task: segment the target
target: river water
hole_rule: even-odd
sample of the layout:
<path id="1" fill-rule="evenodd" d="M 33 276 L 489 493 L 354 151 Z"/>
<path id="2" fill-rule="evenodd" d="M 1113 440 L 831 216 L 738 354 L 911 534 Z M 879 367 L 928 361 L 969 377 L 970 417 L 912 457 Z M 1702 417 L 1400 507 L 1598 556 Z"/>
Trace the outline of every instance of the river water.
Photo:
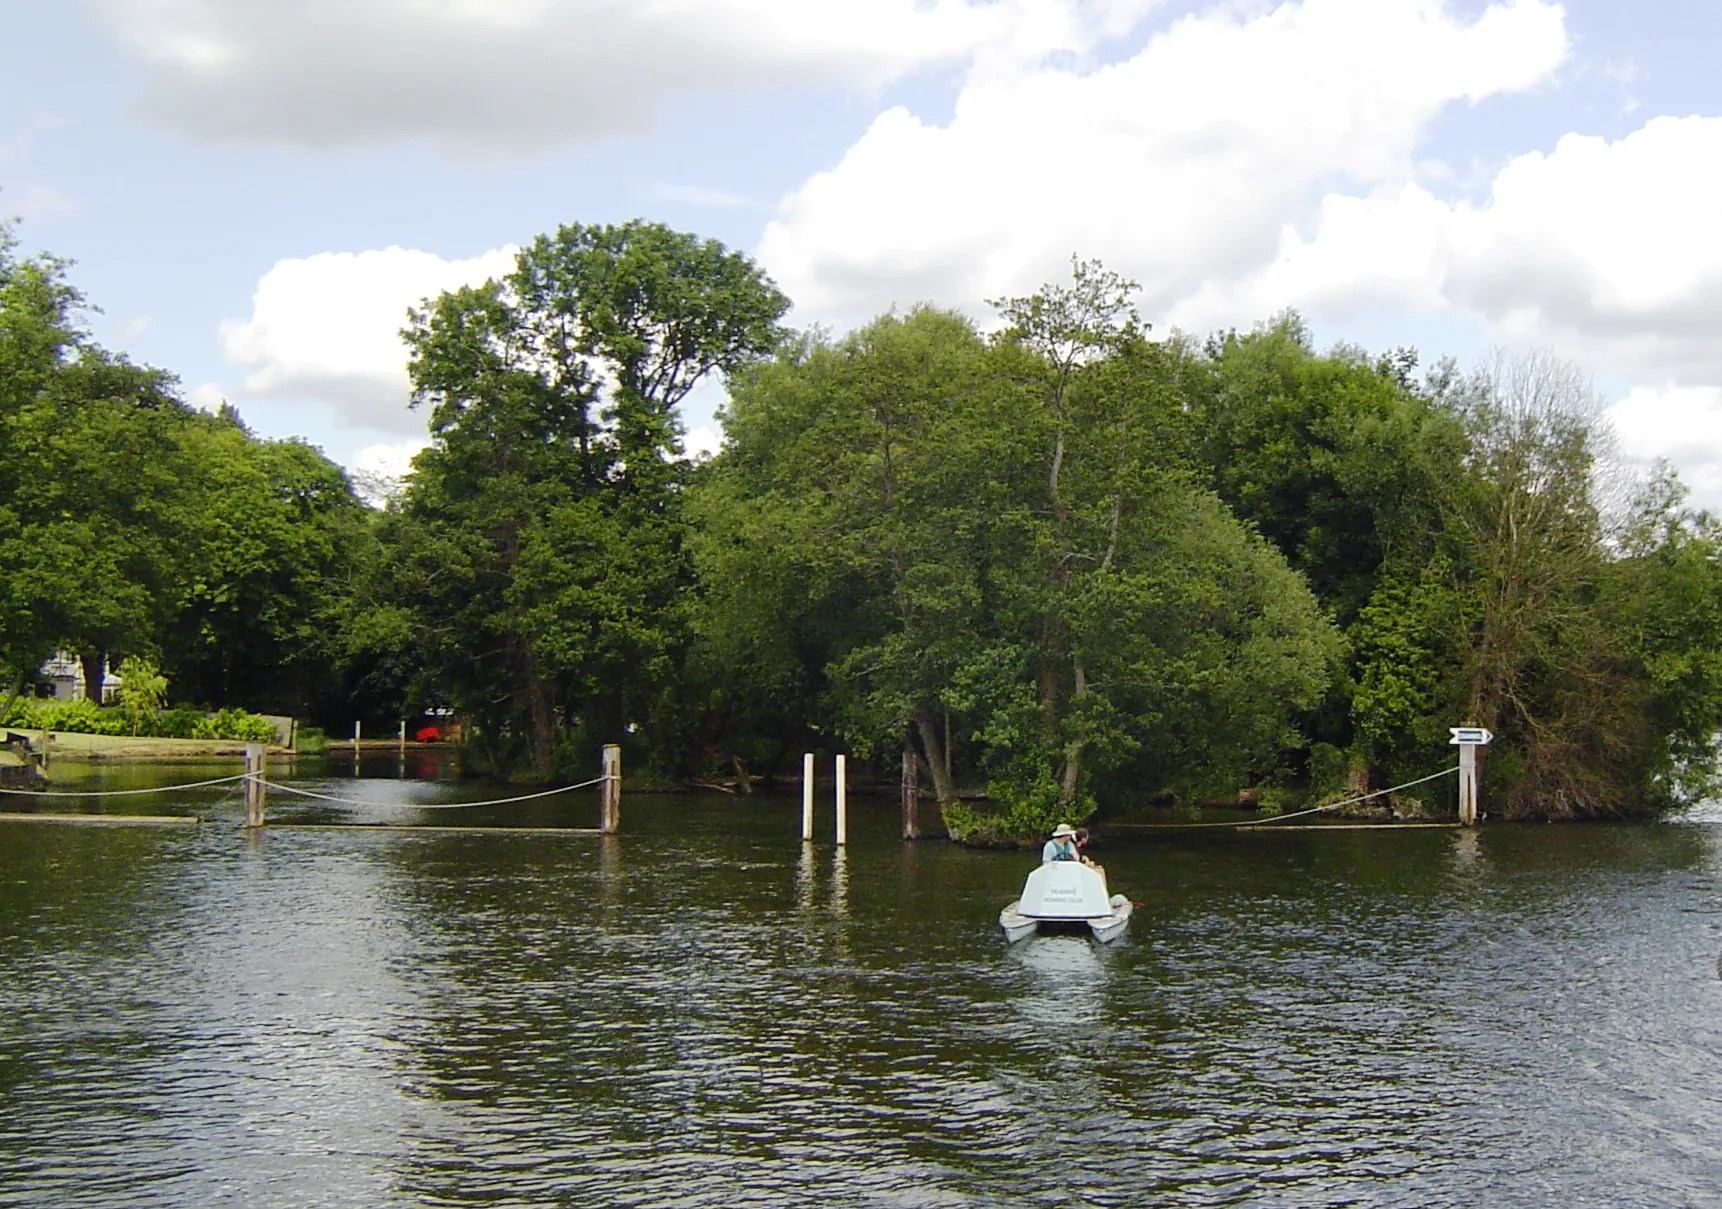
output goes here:
<path id="1" fill-rule="evenodd" d="M 1489 826 L 1476 831 L 1182 832 L 1107 838 L 1099 851 L 1114 888 L 1141 902 L 1127 939 L 1106 948 L 1063 935 L 1004 945 L 995 918 L 1028 871 L 1024 855 L 898 842 L 889 805 L 853 802 L 848 851 L 800 844 L 798 800 L 628 795 L 621 837 L 278 829 L 247 839 L 234 794 L 211 788 L 123 808 L 205 816 L 200 828 L 133 829 L 0 825 L 0 1206 L 749 1206 L 1670 1205 L 1713 1203 L 1722 1185 L 1722 820 L 1651 825 Z M 588 793 L 521 806 L 433 812 L 415 807 L 480 791 L 396 780 L 388 761 L 358 781 L 306 766 L 293 783 L 391 805 L 354 809 L 270 800 L 270 820 L 592 825 L 597 807 Z M 231 771 L 211 766 L 88 773 L 84 785 L 131 785 Z"/>

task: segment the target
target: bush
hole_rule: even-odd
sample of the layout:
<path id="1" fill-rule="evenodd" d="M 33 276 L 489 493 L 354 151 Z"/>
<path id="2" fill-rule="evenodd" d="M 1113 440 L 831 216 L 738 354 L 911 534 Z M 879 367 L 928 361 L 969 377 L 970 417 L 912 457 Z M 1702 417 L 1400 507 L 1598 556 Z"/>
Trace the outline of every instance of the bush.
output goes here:
<path id="1" fill-rule="evenodd" d="M 70 733 L 263 742 L 274 742 L 274 727 L 266 718 L 237 708 L 225 708 L 211 715 L 184 705 L 166 711 L 143 711 L 120 708 L 99 708 L 87 700 L 65 701 L 18 699 L 3 719 L 4 726 L 25 730 L 51 730 Z"/>
<path id="2" fill-rule="evenodd" d="M 7 713 L 4 725 L 17 728 L 35 730 L 47 729 L 71 733 L 122 735 L 131 732 L 131 721 L 123 710 L 104 710 L 87 700 L 70 701 L 19 699 Z"/>

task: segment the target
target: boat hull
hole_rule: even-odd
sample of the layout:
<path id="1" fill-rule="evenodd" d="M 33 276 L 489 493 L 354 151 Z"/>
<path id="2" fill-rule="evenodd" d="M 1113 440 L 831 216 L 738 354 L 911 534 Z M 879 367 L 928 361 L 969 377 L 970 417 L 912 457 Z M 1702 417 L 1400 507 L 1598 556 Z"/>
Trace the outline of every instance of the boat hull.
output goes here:
<path id="1" fill-rule="evenodd" d="M 1010 904 L 1001 911 L 999 921 L 1009 943 L 1014 943 L 1023 939 L 1037 931 L 1040 921 L 1035 918 L 1023 915 L 1020 911 L 1020 899 Z"/>
<path id="2" fill-rule="evenodd" d="M 1122 895 L 1113 895 L 1108 903 L 1109 911 L 1104 915 L 1082 918 L 1073 918 L 1068 916 L 1046 917 L 1024 914 L 1020 898 L 1000 911 L 999 922 L 1008 943 L 1017 943 L 1045 927 L 1050 930 L 1076 930 L 1084 928 L 1097 942 L 1108 943 L 1123 935 L 1127 929 L 1133 909 L 1131 901 Z"/>

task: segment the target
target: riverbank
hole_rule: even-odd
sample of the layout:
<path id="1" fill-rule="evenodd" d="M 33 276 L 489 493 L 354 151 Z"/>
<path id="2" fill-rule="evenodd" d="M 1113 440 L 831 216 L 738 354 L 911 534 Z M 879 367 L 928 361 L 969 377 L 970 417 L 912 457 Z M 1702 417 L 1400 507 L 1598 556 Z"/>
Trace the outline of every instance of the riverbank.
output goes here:
<path id="1" fill-rule="evenodd" d="M 49 740 L 49 760 L 99 761 L 122 760 L 132 761 L 181 760 L 188 758 L 222 756 L 243 757 L 247 743 L 239 740 L 161 738 L 138 736 L 118 736 L 52 731 Z M 265 749 L 270 755 L 291 754 L 292 748 L 277 744 L 268 744 Z M 40 732 L 30 734 L 33 747 L 40 742 Z"/>

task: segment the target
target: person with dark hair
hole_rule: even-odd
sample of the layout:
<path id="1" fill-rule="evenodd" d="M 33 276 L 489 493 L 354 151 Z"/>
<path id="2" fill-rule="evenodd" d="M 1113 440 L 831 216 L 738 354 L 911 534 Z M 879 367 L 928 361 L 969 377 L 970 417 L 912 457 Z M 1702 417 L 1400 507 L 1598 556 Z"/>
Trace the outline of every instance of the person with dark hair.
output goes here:
<path id="1" fill-rule="evenodd" d="M 1088 828 L 1076 828 L 1073 843 L 1077 851 L 1077 857 L 1086 865 L 1104 873 L 1103 867 L 1099 865 L 1082 851 L 1090 841 L 1090 834 Z"/>

